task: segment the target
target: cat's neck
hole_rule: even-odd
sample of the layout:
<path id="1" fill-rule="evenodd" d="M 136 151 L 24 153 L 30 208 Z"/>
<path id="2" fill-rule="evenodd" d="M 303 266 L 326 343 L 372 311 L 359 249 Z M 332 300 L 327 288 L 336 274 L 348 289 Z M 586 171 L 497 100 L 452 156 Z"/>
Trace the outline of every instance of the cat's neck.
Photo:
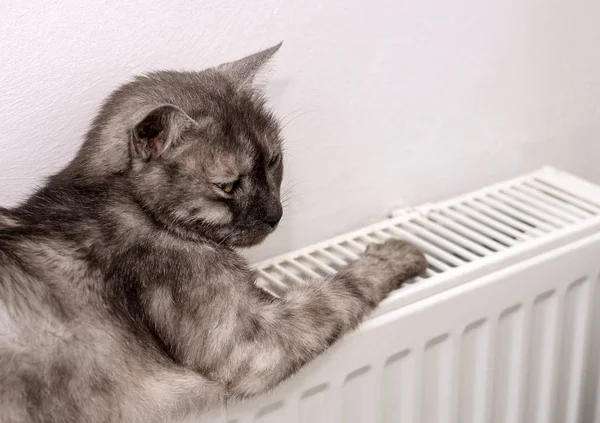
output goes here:
<path id="1" fill-rule="evenodd" d="M 23 227 L 30 228 L 30 233 L 57 238 L 62 237 L 80 242 L 87 241 L 88 238 L 97 236 L 110 230 L 123 230 L 126 222 L 117 218 L 120 213 L 118 209 L 129 210 L 137 209 L 128 192 L 123 178 L 118 175 L 90 180 L 67 178 L 59 174 L 49 179 L 47 184 L 36 192 L 18 207 L 8 210 L 8 214 L 18 221 Z"/>
<path id="2" fill-rule="evenodd" d="M 220 245 L 208 238 L 203 237 L 201 233 L 188 233 L 171 226 L 143 206 L 130 191 L 126 175 L 112 175 L 102 178 L 80 179 L 58 174 L 20 206 L 16 208 L 0 210 L 0 214 L 18 223 L 21 228 L 27 228 L 26 232 L 35 235 L 69 240 L 81 245 L 92 246 L 96 248 L 121 250 L 134 243 L 173 242 L 190 242 L 208 244 L 215 246 Z"/>

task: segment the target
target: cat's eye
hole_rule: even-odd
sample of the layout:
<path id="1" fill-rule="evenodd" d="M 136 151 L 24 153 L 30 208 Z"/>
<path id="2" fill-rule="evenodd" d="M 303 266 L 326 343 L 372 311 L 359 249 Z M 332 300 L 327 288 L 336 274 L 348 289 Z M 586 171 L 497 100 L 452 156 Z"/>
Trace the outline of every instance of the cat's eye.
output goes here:
<path id="1" fill-rule="evenodd" d="M 270 169 L 276 166 L 279 162 L 281 158 L 280 154 L 277 154 L 270 158 L 268 165 Z"/>
<path id="2" fill-rule="evenodd" d="M 226 193 L 230 193 L 234 190 L 236 182 L 229 182 L 229 183 L 225 183 L 217 184 L 217 185 L 220 189 Z"/>

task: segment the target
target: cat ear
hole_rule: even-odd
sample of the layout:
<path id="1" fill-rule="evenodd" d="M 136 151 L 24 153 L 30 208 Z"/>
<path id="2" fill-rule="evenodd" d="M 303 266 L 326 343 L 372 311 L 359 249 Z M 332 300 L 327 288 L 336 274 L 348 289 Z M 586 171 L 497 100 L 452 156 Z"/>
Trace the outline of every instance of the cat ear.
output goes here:
<path id="1" fill-rule="evenodd" d="M 138 123 L 134 127 L 132 133 L 132 143 L 135 154 L 145 160 L 155 159 L 163 155 L 171 146 L 176 144 L 184 130 L 196 124 L 185 112 L 173 105 L 162 105 L 152 110 Z"/>
<path id="2" fill-rule="evenodd" d="M 276 45 L 264 50 L 236 61 L 223 64 L 217 67 L 217 69 L 225 74 L 236 83 L 239 87 L 251 87 L 258 73 L 264 66 L 280 48 L 282 44 L 282 41 Z"/>

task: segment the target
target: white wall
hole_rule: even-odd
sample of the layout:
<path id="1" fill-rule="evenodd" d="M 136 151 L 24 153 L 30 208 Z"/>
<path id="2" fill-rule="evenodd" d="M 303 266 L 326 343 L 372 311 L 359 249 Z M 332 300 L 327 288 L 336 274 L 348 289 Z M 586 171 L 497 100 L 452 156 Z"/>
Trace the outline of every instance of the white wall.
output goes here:
<path id="1" fill-rule="evenodd" d="M 198 69 L 238 57 L 283 40 L 269 90 L 271 101 L 287 123 L 287 179 L 294 193 L 281 229 L 252 257 L 260 257 L 307 244 L 378 219 L 399 199 L 412 204 L 439 199 L 515 175 L 548 162 L 600 183 L 600 6 L 599 0 L 454 0 L 276 0 L 250 1 L 232 0 L 78 1 L 7 0 L 0 2 L 0 205 L 9 206 L 28 194 L 41 179 L 61 168 L 73 155 L 102 99 L 115 87 L 137 73 L 161 68 Z"/>

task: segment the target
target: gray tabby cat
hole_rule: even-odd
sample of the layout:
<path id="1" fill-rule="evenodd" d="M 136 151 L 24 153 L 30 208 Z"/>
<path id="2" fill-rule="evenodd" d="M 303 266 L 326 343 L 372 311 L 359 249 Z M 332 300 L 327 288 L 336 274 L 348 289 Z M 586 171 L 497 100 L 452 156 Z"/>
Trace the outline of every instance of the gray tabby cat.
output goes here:
<path id="1" fill-rule="evenodd" d="M 279 198 L 283 167 L 279 126 L 252 82 L 256 73 L 278 49 L 279 45 L 240 60 L 199 72 L 159 72 L 138 78 L 114 92 L 104 104 L 75 159 L 18 208 L 0 210 L 0 416 L 2 422 L 159 422 L 267 391 L 328 348 L 340 336 L 356 327 L 391 291 L 426 268 L 423 254 L 400 239 L 370 246 L 364 256 L 328 279 L 295 286 L 278 300 L 255 286 L 256 275 L 234 248 L 260 244 L 276 227 L 283 213 Z"/>

